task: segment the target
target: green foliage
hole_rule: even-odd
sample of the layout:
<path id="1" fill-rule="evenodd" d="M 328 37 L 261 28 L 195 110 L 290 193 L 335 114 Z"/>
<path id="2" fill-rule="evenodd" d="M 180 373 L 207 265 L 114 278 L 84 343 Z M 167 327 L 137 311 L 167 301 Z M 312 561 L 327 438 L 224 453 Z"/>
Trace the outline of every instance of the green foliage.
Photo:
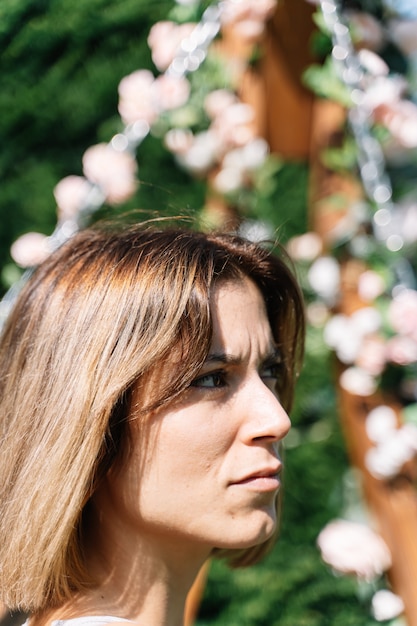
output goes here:
<path id="1" fill-rule="evenodd" d="M 0 139 L 2 147 L 0 158 L 0 212 L 0 266 L 7 262 L 9 245 L 19 235 L 29 230 L 51 233 L 56 221 L 53 187 L 63 176 L 81 173 L 81 157 L 86 148 L 95 143 L 109 140 L 120 124 L 117 112 L 117 86 L 122 77 L 138 68 L 153 68 L 146 40 L 151 25 L 168 13 L 174 3 L 169 0 L 125 0 L 121 3 L 107 0 L 80 0 L 76 5 L 70 0 L 3 0 L 0 9 L 0 37 L 2 88 L 0 92 Z M 161 168 L 143 167 L 147 184 L 157 186 L 160 191 L 151 193 L 143 186 L 133 203 L 155 211 L 173 202 L 170 181 L 186 182 L 186 205 L 200 206 L 200 183 L 195 184 L 184 174 L 172 175 L 172 160 L 148 142 L 146 148 L 161 155 Z M 163 187 L 171 189 L 165 195 L 162 191 Z"/>
<path id="2" fill-rule="evenodd" d="M 319 96 L 328 99 L 338 102 L 344 106 L 350 107 L 352 104 L 350 93 L 346 86 L 340 80 L 331 57 L 327 57 L 322 65 L 314 64 L 308 67 L 303 74 L 303 81 L 306 86 Z"/>
<path id="3" fill-rule="evenodd" d="M 328 168 L 334 171 L 355 171 L 357 168 L 357 159 L 358 153 L 356 143 L 351 136 L 346 136 L 342 145 L 339 147 L 328 148 L 321 153 L 321 162 Z"/>
<path id="4" fill-rule="evenodd" d="M 117 111 L 117 87 L 121 78 L 136 69 L 153 68 L 146 40 L 151 24 L 169 16 L 182 21 L 193 18 L 192 10 L 168 0 L 2 0 L 0 7 L 0 37 L 2 88 L 0 92 L 0 138 L 2 149 L 0 156 L 0 262 L 4 284 L 16 279 L 16 268 L 9 264 L 9 245 L 22 233 L 33 230 L 50 234 L 56 222 L 53 188 L 63 176 L 81 173 L 81 155 L 92 144 L 108 140 L 121 127 Z M 335 414 L 333 389 L 328 377 L 327 353 L 323 348 L 318 331 L 311 330 L 308 339 L 307 359 L 300 381 L 293 418 L 294 427 L 286 457 L 285 494 L 282 536 L 277 546 L 265 561 L 253 568 L 231 572 L 220 562 L 213 563 L 197 626 L 295 626 L 367 626 L 373 623 L 357 599 L 355 582 L 350 579 L 335 579 L 320 560 L 314 541 L 323 525 L 340 511 L 343 505 L 343 493 L 340 486 L 347 464 L 343 441 Z M 173 158 L 162 146 L 157 128 L 154 135 L 146 138 L 138 152 L 140 187 L 134 198 L 120 210 L 141 209 L 143 217 L 153 213 L 198 215 L 205 199 L 205 184 L 178 169 Z M 241 198 L 247 217 L 261 218 L 274 228 L 283 242 L 307 229 L 306 203 L 308 168 L 303 164 L 284 163 L 277 158 L 255 178 L 256 192 Z M 307 83 L 327 84 L 322 95 L 346 101 L 346 95 L 336 83 L 329 66 L 314 68 L 306 75 Z M 201 101 L 208 81 L 228 82 L 224 69 L 214 60 L 191 78 Z M 200 103 L 192 101 L 183 115 L 196 113 Z M 193 125 L 197 130 L 206 121 L 197 115 Z M 114 208 L 104 207 L 99 215 L 113 214 Z"/>

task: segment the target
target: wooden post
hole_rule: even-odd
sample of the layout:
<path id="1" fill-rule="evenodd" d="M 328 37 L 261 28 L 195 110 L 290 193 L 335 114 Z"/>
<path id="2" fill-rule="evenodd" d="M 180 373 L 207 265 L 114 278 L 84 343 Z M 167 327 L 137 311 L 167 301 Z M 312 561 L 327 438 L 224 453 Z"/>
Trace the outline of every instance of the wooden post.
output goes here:
<path id="1" fill-rule="evenodd" d="M 399 414 L 398 406 L 378 392 L 370 397 L 355 396 L 337 385 L 340 408 L 340 418 L 351 463 L 360 470 L 364 499 L 376 527 L 390 549 L 392 557 L 392 566 L 388 574 L 393 590 L 403 598 L 408 626 L 417 626 L 417 594 L 415 590 L 417 578 L 417 493 L 414 485 L 415 465 L 410 462 L 398 478 L 388 481 L 378 480 L 369 473 L 365 464 L 365 457 L 372 444 L 366 434 L 365 419 L 371 409 L 382 404 L 388 404 Z M 334 232 L 350 203 L 362 199 L 361 187 L 357 179 L 349 175 L 337 174 L 326 169 L 320 158 L 321 151 L 328 146 L 334 146 L 338 139 L 345 117 L 345 112 L 339 105 L 327 101 L 317 100 L 314 105 L 311 152 L 311 177 L 310 198 L 311 222 L 326 242 L 330 241 Z M 357 280 L 364 267 L 362 262 L 353 259 L 342 265 L 342 278 L 340 312 L 349 315 L 362 306 L 357 291 Z M 344 368 L 339 364 L 337 369 L 339 376 Z M 339 205 L 335 206 L 336 197 Z"/>
<path id="2" fill-rule="evenodd" d="M 264 108 L 262 133 L 267 139 L 272 151 L 289 160 L 307 160 L 309 156 L 312 116 L 313 94 L 302 84 L 302 73 L 313 61 L 311 50 L 311 37 L 315 27 L 311 18 L 315 8 L 304 0 L 280 0 L 273 17 L 268 23 L 262 59 L 260 66 L 264 85 Z"/>

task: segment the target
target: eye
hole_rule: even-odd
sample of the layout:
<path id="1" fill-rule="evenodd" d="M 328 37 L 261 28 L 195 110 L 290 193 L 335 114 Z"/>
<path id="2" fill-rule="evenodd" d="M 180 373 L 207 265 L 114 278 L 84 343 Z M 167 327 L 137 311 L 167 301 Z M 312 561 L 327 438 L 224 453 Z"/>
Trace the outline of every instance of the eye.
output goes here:
<path id="1" fill-rule="evenodd" d="M 210 372 L 199 377 L 192 381 L 191 386 L 193 387 L 200 388 L 215 389 L 224 387 L 227 385 L 226 378 L 226 374 L 223 372 Z"/>
<path id="2" fill-rule="evenodd" d="M 267 364 L 262 368 L 260 372 L 260 376 L 267 386 L 275 393 L 280 391 L 283 384 L 284 376 L 284 366 L 281 361 Z"/>
<path id="3" fill-rule="evenodd" d="M 268 364 L 263 367 L 260 373 L 261 377 L 267 379 L 272 379 L 277 380 L 281 377 L 283 369 L 282 363 L 271 363 L 273 364 Z"/>

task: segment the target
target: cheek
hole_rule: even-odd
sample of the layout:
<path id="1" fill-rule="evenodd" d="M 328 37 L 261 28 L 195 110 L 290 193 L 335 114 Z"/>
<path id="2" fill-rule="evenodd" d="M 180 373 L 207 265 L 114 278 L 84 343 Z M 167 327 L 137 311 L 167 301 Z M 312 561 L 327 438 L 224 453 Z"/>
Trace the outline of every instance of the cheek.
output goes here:
<path id="1" fill-rule="evenodd" d="M 154 451 L 150 458 L 150 462 L 147 467 L 158 467 L 161 471 L 165 469 L 172 472 L 185 472 L 190 473 L 202 470 L 208 471 L 223 458 L 232 444 L 234 437 L 228 428 L 223 416 L 221 420 L 216 419 L 216 414 L 213 410 L 199 411 L 187 409 L 163 417 L 159 426 L 159 431 L 155 437 Z"/>

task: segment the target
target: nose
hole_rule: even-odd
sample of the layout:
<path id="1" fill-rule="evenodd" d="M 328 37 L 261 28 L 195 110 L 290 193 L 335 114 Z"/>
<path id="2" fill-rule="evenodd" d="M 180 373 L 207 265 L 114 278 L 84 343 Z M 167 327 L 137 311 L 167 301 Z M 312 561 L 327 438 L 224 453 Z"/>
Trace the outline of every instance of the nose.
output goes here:
<path id="1" fill-rule="evenodd" d="M 247 386 L 246 392 L 242 398 L 242 415 L 241 438 L 249 445 L 254 442 L 261 441 L 269 442 L 273 443 L 282 440 L 288 433 L 291 427 L 291 423 L 288 415 L 280 403 L 277 397 L 264 383 L 259 377 Z"/>

